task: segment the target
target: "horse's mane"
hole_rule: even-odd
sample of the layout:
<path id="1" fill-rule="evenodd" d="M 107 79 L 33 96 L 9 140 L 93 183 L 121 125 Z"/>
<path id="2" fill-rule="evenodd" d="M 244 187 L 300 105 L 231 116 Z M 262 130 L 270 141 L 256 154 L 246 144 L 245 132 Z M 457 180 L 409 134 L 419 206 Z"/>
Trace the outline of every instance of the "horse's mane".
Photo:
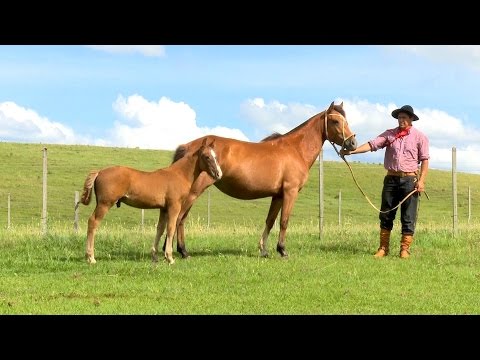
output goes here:
<path id="1" fill-rule="evenodd" d="M 325 112 L 327 110 L 323 111 L 318 114 L 312 116 L 311 118 L 297 126 L 286 133 L 282 135 L 277 133 L 274 133 L 266 138 L 261 141 L 265 141 L 274 139 L 284 135 L 287 135 L 293 133 L 297 131 L 306 125 L 312 118 Z M 334 105 L 334 110 L 338 112 L 345 118 L 346 116 L 344 109 L 339 105 Z"/>
<path id="2" fill-rule="evenodd" d="M 184 157 L 187 151 L 187 147 L 184 145 L 179 145 L 176 149 L 174 154 L 173 157 L 172 164 Z"/>
<path id="3" fill-rule="evenodd" d="M 282 136 L 283 136 L 283 135 L 277 132 L 275 132 L 261 140 L 260 142 L 263 142 L 276 139 Z"/>

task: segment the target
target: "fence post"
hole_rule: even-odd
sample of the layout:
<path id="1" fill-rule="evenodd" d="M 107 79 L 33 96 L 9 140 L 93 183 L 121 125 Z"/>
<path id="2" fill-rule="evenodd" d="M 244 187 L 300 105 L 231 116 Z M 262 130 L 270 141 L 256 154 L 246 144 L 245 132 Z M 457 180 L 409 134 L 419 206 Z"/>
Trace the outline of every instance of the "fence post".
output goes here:
<path id="1" fill-rule="evenodd" d="M 11 208 L 10 206 L 11 196 L 9 192 L 7 199 L 7 229 L 9 229 L 11 225 Z"/>
<path id="2" fill-rule="evenodd" d="M 319 155 L 319 238 L 322 239 L 323 233 L 324 211 L 324 198 L 323 171 L 323 149 L 321 149 Z"/>
<path id="3" fill-rule="evenodd" d="M 47 229 L 47 149 L 45 146 L 43 149 L 43 178 L 42 185 L 43 183 L 42 200 L 42 219 L 41 217 L 42 233 L 46 235 Z"/>
<path id="4" fill-rule="evenodd" d="M 341 189 L 339 192 L 338 209 L 338 223 L 340 227 L 341 225 L 341 212 L 342 202 L 342 198 Z"/>
<path id="5" fill-rule="evenodd" d="M 457 190 L 456 157 L 456 148 L 452 146 L 452 184 L 453 206 L 453 233 L 454 237 L 456 236 L 458 231 L 457 227 L 458 223 L 457 200 Z"/>
<path id="6" fill-rule="evenodd" d="M 78 230 L 79 212 L 79 191 L 75 191 L 74 196 L 74 231 L 77 235 L 78 234 Z"/>

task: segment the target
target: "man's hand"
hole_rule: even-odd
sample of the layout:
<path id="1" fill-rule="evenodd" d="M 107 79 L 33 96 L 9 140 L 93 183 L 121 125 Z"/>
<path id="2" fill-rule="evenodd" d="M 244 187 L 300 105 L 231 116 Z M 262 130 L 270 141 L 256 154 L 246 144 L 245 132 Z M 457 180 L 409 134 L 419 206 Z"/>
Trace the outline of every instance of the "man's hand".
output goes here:
<path id="1" fill-rule="evenodd" d="M 350 155 L 351 152 L 350 151 L 345 149 L 341 149 L 340 152 L 340 154 L 341 156 Z"/>
<path id="2" fill-rule="evenodd" d="M 418 192 L 422 192 L 425 191 L 425 185 L 423 180 L 418 180 L 415 186 L 415 188 L 416 188 Z"/>

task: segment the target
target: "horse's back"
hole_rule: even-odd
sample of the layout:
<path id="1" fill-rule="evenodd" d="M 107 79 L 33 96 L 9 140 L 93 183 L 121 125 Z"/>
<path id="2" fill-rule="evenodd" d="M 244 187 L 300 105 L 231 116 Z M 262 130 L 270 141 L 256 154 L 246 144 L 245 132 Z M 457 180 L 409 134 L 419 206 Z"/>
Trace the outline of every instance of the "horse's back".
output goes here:
<path id="1" fill-rule="evenodd" d="M 304 184 L 306 172 L 308 177 L 308 169 L 297 151 L 288 140 L 280 136 L 260 142 L 250 142 L 217 136 L 210 135 L 195 140 L 185 146 L 189 148 L 189 152 L 199 147 L 206 137 L 214 143 L 214 149 L 217 155 L 223 174 L 222 178 L 215 183 L 216 187 L 229 196 L 240 199 L 254 199 L 273 196 L 281 193 L 286 182 Z"/>

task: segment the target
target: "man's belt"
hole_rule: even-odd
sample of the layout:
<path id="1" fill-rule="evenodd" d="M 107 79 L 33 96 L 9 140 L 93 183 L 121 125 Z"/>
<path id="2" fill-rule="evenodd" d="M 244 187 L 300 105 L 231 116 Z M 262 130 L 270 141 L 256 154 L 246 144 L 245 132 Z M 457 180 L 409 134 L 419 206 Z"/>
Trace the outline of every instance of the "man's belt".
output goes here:
<path id="1" fill-rule="evenodd" d="M 417 173 L 415 172 L 408 172 L 398 171 L 388 170 L 387 173 L 387 175 L 394 176 L 402 177 L 409 176 L 417 176 Z"/>

